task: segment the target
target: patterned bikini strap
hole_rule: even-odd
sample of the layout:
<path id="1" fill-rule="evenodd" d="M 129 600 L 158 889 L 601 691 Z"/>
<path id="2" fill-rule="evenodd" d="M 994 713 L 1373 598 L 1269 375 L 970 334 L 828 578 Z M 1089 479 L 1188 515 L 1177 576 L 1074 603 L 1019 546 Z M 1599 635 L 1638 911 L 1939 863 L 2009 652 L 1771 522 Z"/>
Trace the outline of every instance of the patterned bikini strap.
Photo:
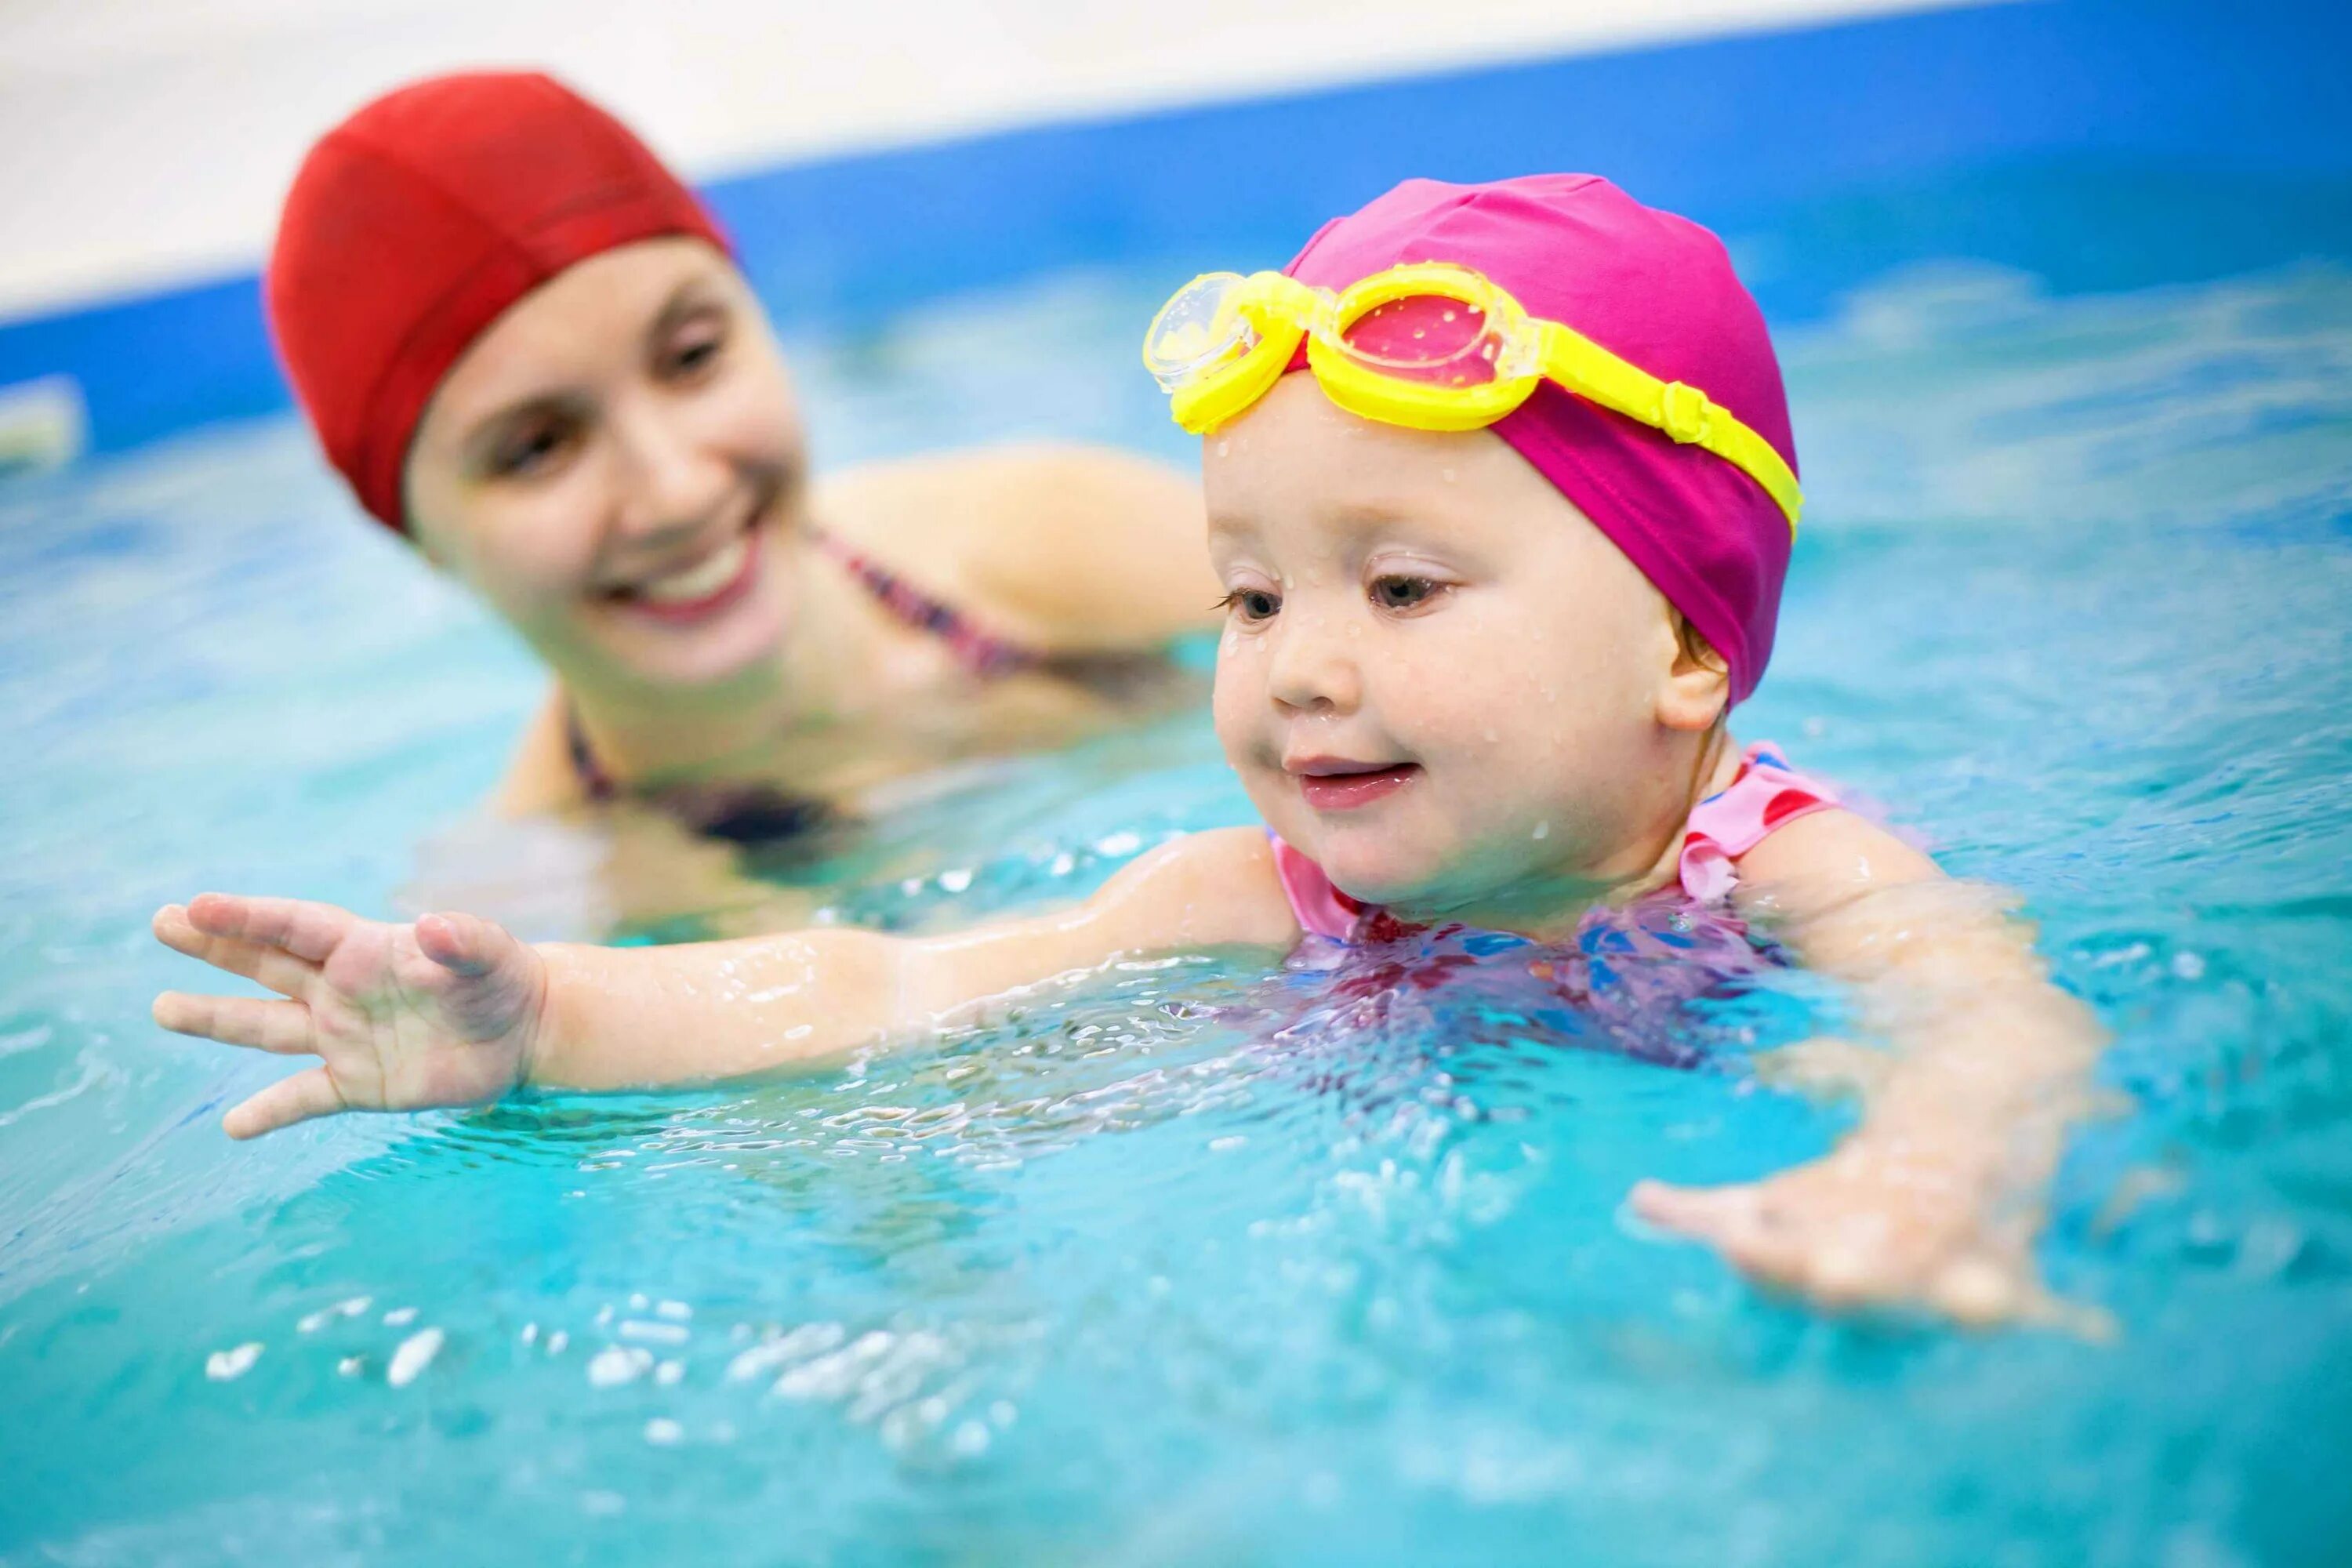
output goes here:
<path id="1" fill-rule="evenodd" d="M 1041 668 L 1049 661 L 1036 651 L 982 629 L 953 606 L 925 592 L 845 542 L 823 531 L 811 530 L 811 538 L 816 547 L 849 572 L 894 618 L 909 626 L 940 637 L 961 666 L 977 676 L 992 676 Z"/>
<path id="2" fill-rule="evenodd" d="M 617 783 L 598 761 L 585 733 L 576 708 L 566 695 L 563 700 L 562 718 L 566 749 L 574 774 L 588 800 L 597 803 L 609 802 L 618 797 L 621 792 Z"/>

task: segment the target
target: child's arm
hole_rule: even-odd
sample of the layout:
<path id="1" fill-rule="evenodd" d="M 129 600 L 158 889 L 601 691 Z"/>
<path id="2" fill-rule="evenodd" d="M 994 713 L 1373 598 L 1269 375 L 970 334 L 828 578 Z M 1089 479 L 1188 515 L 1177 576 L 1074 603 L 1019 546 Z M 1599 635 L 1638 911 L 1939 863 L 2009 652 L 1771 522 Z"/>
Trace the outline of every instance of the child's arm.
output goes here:
<path id="1" fill-rule="evenodd" d="M 277 990 L 286 1000 L 163 994 L 153 1006 L 156 1022 L 173 1031 L 284 1054 L 320 1056 L 321 1064 L 270 1085 L 228 1112 L 224 1128 L 244 1139 L 318 1116 L 352 1110 L 401 1110 L 488 1101 L 521 1084 L 593 1089 L 722 1079 L 768 1070 L 950 1024 L 977 1004 L 1034 986 L 1078 979 L 1127 954 L 1228 945 L 1287 945 L 1298 935 L 1262 831 L 1236 829 L 1194 835 L 1143 856 L 1075 910 L 940 936 L 906 939 L 841 928 L 661 949 L 522 944 L 493 923 L 463 915 L 429 915 L 408 926 L 370 921 L 324 904 L 210 895 L 158 911 L 153 927 L 167 946 Z"/>
<path id="2" fill-rule="evenodd" d="M 2032 932 L 1979 887 L 1948 880 L 1930 860 L 1862 818 L 1842 811 L 1815 814 L 1775 831 L 1740 862 L 1743 905 L 1771 921 L 1806 963 L 1855 985 L 1862 1029 L 1892 1044 L 1864 1084 L 1863 1120 L 1827 1157 L 1756 1183 L 1701 1191 L 1646 1183 L 1634 1193 L 1635 1210 L 1650 1221 L 1712 1242 L 1745 1271 L 1832 1305 L 1924 1302 L 1967 1322 L 2051 1312 L 2031 1260 L 2042 1193 L 2058 1163 L 2066 1125 L 2085 1109 L 2090 1068 L 2105 1039 L 2086 1006 L 2053 985 L 2032 947 Z"/>

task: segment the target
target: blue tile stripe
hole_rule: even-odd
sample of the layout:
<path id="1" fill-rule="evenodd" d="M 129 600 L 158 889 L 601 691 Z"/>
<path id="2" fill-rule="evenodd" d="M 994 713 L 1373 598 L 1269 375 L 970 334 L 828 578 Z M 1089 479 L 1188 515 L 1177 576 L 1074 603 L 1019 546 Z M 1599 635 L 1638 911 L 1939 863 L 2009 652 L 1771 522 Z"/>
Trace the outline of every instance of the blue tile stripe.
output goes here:
<path id="1" fill-rule="evenodd" d="M 1921 253 L 2000 256 L 2018 167 L 2049 170 L 2048 200 L 2063 203 L 2067 169 L 2096 167 L 2145 181 L 2148 198 L 2084 260 L 2086 278 L 2201 274 L 2270 258 L 2242 254 L 2228 203 L 2270 179 L 2288 205 L 2314 214 L 2309 247 L 2339 254 L 2352 246 L 2352 103 L 2337 76 L 2352 51 L 2352 7 L 2298 0 L 2252 0 L 2225 7 L 2181 0 L 2038 0 L 1502 67 L 1087 123 L 1064 124 L 781 167 L 713 184 L 709 199 L 740 241 L 755 283 L 786 322 L 852 320 L 1057 266 L 1109 261 L 1166 262 L 1168 269 L 1277 262 L 1313 225 L 1410 174 L 1480 180 L 1544 167 L 1603 171 L 1641 195 L 1735 234 L 1749 219 L 1801 208 L 1819 243 L 1871 269 Z M 62 372 L 82 386 L 97 450 L 121 449 L 207 421 L 257 416 L 287 405 L 249 275 L 0 325 L 0 385 Z M 1839 273 L 1811 259 L 1785 289 L 1762 268 L 1758 289 L 1776 320 L 1811 314 Z M 1970 199 L 1972 174 L 2011 170 L 2000 199 Z M 2239 194 L 2206 205 L 2198 176 L 2210 172 Z"/>

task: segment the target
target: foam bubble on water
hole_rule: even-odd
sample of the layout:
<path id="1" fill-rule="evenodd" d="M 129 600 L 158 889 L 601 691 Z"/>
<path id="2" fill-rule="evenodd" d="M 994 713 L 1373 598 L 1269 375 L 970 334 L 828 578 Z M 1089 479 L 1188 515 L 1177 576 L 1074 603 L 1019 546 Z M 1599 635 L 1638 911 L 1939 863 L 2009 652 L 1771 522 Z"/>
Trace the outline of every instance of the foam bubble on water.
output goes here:
<path id="1" fill-rule="evenodd" d="M 403 1387 L 415 1381 L 434 1361 L 445 1343 L 445 1331 L 437 1327 L 428 1327 L 405 1339 L 394 1352 L 386 1372 L 386 1384 L 393 1387 Z"/>
<path id="2" fill-rule="evenodd" d="M 298 1332 L 306 1333 L 315 1332 L 335 1319 L 355 1317 L 368 1310 L 373 1304 L 373 1297 L 362 1295 L 351 1298 L 307 1314 L 297 1324 Z"/>
<path id="3" fill-rule="evenodd" d="M 679 1344 L 687 1342 L 690 1337 L 690 1331 L 679 1324 L 635 1319 L 620 1321 L 617 1327 L 619 1336 L 625 1339 L 666 1344 Z"/>
<path id="4" fill-rule="evenodd" d="M 768 1340 L 737 1354 L 730 1363 L 725 1375 L 730 1382 L 747 1381 L 774 1372 L 793 1362 L 823 1353 L 840 1344 L 846 1336 L 841 1325 L 832 1322 L 804 1324 L 777 1338 Z"/>
<path id="5" fill-rule="evenodd" d="M 645 1440 L 650 1444 L 666 1447 L 676 1446 L 683 1442 L 685 1434 L 682 1424 L 673 1418 L 657 1417 L 647 1420 L 644 1430 Z"/>
<path id="6" fill-rule="evenodd" d="M 230 1349 L 214 1352 L 206 1360 L 205 1372 L 208 1379 L 217 1382 L 230 1381 L 242 1376 L 252 1367 L 265 1348 L 261 1342 L 248 1342 Z"/>
<path id="7" fill-rule="evenodd" d="M 594 1388 L 619 1386 L 635 1381 L 653 1366 L 655 1359 L 651 1352 L 639 1346 L 606 1346 L 591 1359 L 587 1370 L 588 1380 Z"/>
<path id="8" fill-rule="evenodd" d="M 386 1327 L 404 1327 L 414 1321 L 418 1315 L 418 1309 L 412 1306 L 389 1310 L 383 1314 L 382 1321 Z"/>

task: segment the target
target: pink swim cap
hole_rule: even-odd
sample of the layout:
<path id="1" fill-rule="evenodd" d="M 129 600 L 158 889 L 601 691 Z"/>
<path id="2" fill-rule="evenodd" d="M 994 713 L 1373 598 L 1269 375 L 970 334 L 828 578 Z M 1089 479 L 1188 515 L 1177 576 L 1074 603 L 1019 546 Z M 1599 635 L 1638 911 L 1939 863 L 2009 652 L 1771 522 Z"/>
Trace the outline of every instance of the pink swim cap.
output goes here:
<path id="1" fill-rule="evenodd" d="M 1735 275 L 1721 241 L 1699 225 L 1643 205 L 1599 176 L 1548 174 L 1469 186 L 1412 179 L 1319 231 L 1285 270 L 1305 283 L 1339 289 L 1402 262 L 1444 261 L 1475 269 L 1513 294 L 1531 315 L 1568 325 L 1655 376 L 1691 384 L 1756 431 L 1796 469 L 1796 458 L 1780 369 L 1759 307 Z M 1787 516 L 1759 483 L 1722 457 L 1583 400 L 1547 382 L 1521 406 L 1491 427 L 1600 528 L 1727 661 L 1734 703 L 1752 693 L 1769 660 L 1791 540 Z"/>

